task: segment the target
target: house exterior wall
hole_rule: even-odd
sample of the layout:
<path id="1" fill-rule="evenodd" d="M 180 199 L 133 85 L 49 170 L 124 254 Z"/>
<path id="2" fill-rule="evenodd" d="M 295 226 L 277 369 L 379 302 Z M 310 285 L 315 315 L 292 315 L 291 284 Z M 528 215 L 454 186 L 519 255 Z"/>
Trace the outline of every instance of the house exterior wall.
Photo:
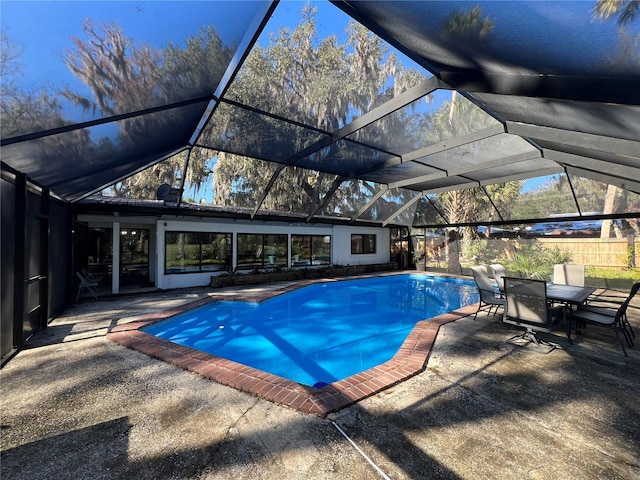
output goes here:
<path id="1" fill-rule="evenodd" d="M 332 263 L 343 265 L 361 265 L 385 263 L 390 261 L 390 230 L 385 228 L 368 227 L 334 226 L 332 229 Z M 351 254 L 351 234 L 371 234 L 376 235 L 376 252 L 369 254 Z"/>
<path id="2" fill-rule="evenodd" d="M 121 215 L 116 218 L 112 216 L 86 215 L 77 217 L 79 221 L 87 222 L 90 227 L 112 225 L 117 222 L 120 226 L 146 228 L 150 228 L 151 232 L 149 247 L 150 279 L 159 289 L 169 289 L 208 285 L 212 275 L 220 275 L 226 272 L 206 272 L 165 274 L 165 232 L 195 232 L 228 233 L 232 234 L 232 267 L 237 268 L 237 254 L 236 250 L 238 234 L 286 234 L 288 238 L 289 251 L 291 247 L 291 235 L 331 235 L 331 263 L 341 265 L 370 265 L 390 262 L 390 230 L 386 228 L 353 226 L 335 226 L 320 224 L 256 221 L 208 218 L 165 218 L 155 219 L 125 216 Z M 376 253 L 351 254 L 351 234 L 376 235 Z M 287 258 L 291 258 L 290 250 Z"/>
<path id="3" fill-rule="evenodd" d="M 182 231 L 228 233 L 232 233 L 234 249 L 232 256 L 234 269 L 237 261 L 235 249 L 238 234 L 246 233 L 251 234 L 287 234 L 289 238 L 289 249 L 291 245 L 290 235 L 331 235 L 331 264 L 354 265 L 360 265 L 385 263 L 390 261 L 390 237 L 389 230 L 385 228 L 297 224 L 285 222 L 264 222 L 260 221 L 246 222 L 222 219 L 196 221 L 188 220 L 161 220 L 157 222 L 157 264 L 158 268 L 157 281 L 158 288 L 165 289 L 208 285 L 212 275 L 219 275 L 225 272 L 208 272 L 196 273 L 164 274 L 165 231 Z M 351 255 L 351 234 L 376 234 L 376 253 Z"/>
<path id="4" fill-rule="evenodd" d="M 146 216 L 107 215 L 87 214 L 79 214 L 76 219 L 79 222 L 86 224 L 90 228 L 108 228 L 113 229 L 113 259 L 112 272 L 120 272 L 120 237 L 119 233 L 121 229 L 149 229 L 149 280 L 157 285 L 156 280 L 156 276 L 158 271 L 156 241 L 157 236 L 156 229 L 157 218 Z M 119 280 L 117 275 L 113 275 L 111 289 L 111 293 L 118 294 L 120 289 Z"/>

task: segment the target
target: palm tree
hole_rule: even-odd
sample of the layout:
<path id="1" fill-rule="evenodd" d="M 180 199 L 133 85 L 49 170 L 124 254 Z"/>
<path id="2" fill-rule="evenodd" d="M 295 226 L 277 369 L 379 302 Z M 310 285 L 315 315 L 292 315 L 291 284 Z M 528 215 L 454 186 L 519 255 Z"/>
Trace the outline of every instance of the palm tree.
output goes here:
<path id="1" fill-rule="evenodd" d="M 640 9 L 640 1 L 636 0 L 598 0 L 593 8 L 594 17 L 600 19 L 607 20 L 615 16 L 618 16 L 617 22 L 619 26 L 623 26 L 634 20 Z"/>
<path id="2" fill-rule="evenodd" d="M 444 23 L 441 36 L 446 39 L 457 41 L 468 39 L 475 42 L 487 40 L 494 26 L 493 22 L 488 16 L 482 17 L 481 7 L 478 4 L 466 12 L 462 9 L 456 8 L 450 17 Z"/>

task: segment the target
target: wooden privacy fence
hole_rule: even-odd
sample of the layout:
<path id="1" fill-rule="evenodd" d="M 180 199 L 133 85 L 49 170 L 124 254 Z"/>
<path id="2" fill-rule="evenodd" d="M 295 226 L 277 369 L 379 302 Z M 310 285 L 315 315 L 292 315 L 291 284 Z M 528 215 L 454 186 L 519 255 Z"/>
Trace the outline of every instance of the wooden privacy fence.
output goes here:
<path id="1" fill-rule="evenodd" d="M 621 239 L 615 238 L 604 239 L 598 238 L 577 238 L 555 237 L 548 236 L 531 239 L 518 239 L 516 243 L 539 243 L 550 249 L 557 247 L 561 250 L 571 253 L 571 263 L 582 264 L 588 266 L 621 269 L 628 267 L 629 248 L 633 247 L 635 266 L 640 266 L 640 237 L 630 237 Z M 513 249 L 513 240 L 495 240 L 491 242 L 493 248 Z"/>
<path id="2" fill-rule="evenodd" d="M 564 238 L 549 238 L 547 237 L 538 239 L 546 248 L 554 248 L 555 246 L 572 254 L 572 263 L 582 264 L 588 266 L 612 268 L 618 268 L 622 269 L 628 267 L 629 247 L 634 247 L 635 259 L 634 265 L 639 265 L 638 250 L 640 246 L 640 239 L 635 239 L 632 237 L 620 239 L 616 238 L 603 239 L 599 238 L 580 238 L 576 239 Z"/>

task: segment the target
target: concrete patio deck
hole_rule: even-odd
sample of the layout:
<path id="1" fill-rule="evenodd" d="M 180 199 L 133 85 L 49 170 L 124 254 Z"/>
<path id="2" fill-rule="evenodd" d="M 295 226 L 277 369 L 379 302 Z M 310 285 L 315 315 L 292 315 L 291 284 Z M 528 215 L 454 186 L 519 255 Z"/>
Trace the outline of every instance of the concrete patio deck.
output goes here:
<path id="1" fill-rule="evenodd" d="M 612 331 L 590 327 L 570 345 L 563 334 L 544 336 L 563 346 L 545 356 L 532 347 L 518 347 L 505 342 L 515 332 L 493 316 L 466 317 L 441 326 L 424 372 L 324 418 L 299 412 L 234 389 L 107 340 L 106 332 L 139 316 L 159 312 L 207 297 L 212 288 L 171 291 L 75 304 L 30 340 L 29 345 L 0 371 L 2 394 L 2 437 L 0 475 L 8 479 L 314 479 L 318 478 L 339 479 L 511 479 L 534 478 L 565 479 L 640 479 L 640 346 L 628 349 L 629 357 L 625 359 Z M 629 316 L 637 334 L 640 330 L 640 310 L 632 308 Z M 255 294 L 275 286 L 249 288 Z M 237 295 L 237 290 L 228 289 L 223 294 Z"/>

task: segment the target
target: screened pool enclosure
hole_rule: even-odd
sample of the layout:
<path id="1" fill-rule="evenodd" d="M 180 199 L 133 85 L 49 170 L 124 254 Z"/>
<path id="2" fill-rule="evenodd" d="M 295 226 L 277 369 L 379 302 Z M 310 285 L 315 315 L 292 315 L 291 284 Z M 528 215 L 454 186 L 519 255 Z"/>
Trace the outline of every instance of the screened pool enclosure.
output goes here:
<path id="1" fill-rule="evenodd" d="M 517 1 L 495 2 L 391 1 L 273 2 L 267 1 L 2 2 L 2 305 L 3 357 L 66 305 L 74 292 L 74 269 L 88 256 L 82 244 L 100 229 L 119 227 L 117 216 L 199 222 L 202 218 L 299 225 L 389 228 L 393 244 L 407 251 L 424 248 L 435 238 L 465 228 L 484 236 L 586 232 L 599 236 L 639 236 L 640 174 L 640 7 L 634 1 Z M 331 232 L 292 231 L 274 242 L 286 268 L 294 262 L 292 236 L 331 236 Z M 237 252 L 225 251 L 224 268 L 238 266 Z M 112 225 L 85 222 L 91 215 L 111 216 Z M 152 257 L 157 242 L 152 225 L 145 255 Z M 198 229 L 218 240 L 231 232 Z M 248 252 L 242 262 L 258 263 Z"/>

